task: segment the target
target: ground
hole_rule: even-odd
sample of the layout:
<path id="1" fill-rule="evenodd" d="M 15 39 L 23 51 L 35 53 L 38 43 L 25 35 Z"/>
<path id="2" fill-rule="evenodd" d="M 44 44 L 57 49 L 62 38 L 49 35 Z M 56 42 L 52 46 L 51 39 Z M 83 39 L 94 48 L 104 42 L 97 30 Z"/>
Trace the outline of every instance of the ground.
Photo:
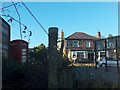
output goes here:
<path id="1" fill-rule="evenodd" d="M 97 69 L 95 68 L 95 64 L 74 64 L 72 65 L 68 65 L 74 68 L 73 69 L 75 72 L 75 76 L 78 80 L 82 81 L 86 80 L 90 81 L 88 80 L 98 80 L 98 79 L 102 81 L 103 80 L 109 83 L 112 83 L 112 85 L 115 85 L 113 86 L 118 87 L 119 84 L 120 86 L 120 72 L 118 68 L 116 67 L 107 67 L 107 70 L 106 67 L 101 67 Z"/>

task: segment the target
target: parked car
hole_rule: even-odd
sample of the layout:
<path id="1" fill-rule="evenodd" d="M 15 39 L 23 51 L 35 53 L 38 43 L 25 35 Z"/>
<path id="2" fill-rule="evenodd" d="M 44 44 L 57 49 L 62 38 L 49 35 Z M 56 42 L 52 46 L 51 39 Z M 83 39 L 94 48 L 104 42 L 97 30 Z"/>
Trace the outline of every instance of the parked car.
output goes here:
<path id="1" fill-rule="evenodd" d="M 113 58 L 107 58 L 107 64 L 106 61 L 105 57 L 102 58 L 96 61 L 99 62 L 97 64 L 97 68 L 101 67 L 105 67 L 106 65 L 109 66 L 117 66 L 117 59 Z M 119 62 L 119 67 L 120 65 L 120 60 Z"/>

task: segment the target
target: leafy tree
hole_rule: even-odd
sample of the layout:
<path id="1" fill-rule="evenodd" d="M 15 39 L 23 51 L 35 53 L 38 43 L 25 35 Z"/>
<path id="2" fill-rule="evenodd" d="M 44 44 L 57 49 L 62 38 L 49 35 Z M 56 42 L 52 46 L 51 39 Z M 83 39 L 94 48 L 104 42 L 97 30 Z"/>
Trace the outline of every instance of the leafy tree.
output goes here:
<path id="1" fill-rule="evenodd" d="M 29 59 L 30 61 L 39 62 L 43 64 L 46 62 L 48 54 L 48 50 L 45 46 L 44 44 L 41 44 L 33 48 L 30 48 L 29 51 Z"/>

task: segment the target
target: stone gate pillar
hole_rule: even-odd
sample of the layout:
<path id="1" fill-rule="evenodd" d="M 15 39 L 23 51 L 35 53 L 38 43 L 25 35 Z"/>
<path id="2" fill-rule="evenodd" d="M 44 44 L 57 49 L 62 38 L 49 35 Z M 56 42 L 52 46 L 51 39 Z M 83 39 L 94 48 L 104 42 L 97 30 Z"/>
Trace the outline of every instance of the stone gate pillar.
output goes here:
<path id="1" fill-rule="evenodd" d="M 58 28 L 56 27 L 50 27 L 49 30 L 49 53 L 48 68 L 48 88 L 57 88 L 58 87 L 57 72 L 57 63 L 58 65 L 57 57 L 58 59 L 57 54 L 57 46 L 58 32 Z"/>
<path id="2" fill-rule="evenodd" d="M 58 28 L 56 27 L 50 27 L 49 30 L 49 49 L 56 49 L 57 51 L 57 45 L 58 33 Z"/>

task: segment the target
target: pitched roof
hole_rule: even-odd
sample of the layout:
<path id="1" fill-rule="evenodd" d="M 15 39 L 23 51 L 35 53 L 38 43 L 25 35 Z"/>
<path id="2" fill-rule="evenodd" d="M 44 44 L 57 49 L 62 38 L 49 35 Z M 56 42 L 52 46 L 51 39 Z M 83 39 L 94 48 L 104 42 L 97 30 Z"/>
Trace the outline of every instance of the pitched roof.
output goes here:
<path id="1" fill-rule="evenodd" d="M 75 32 L 75 33 L 67 37 L 66 39 L 99 39 L 96 37 L 82 32 Z"/>

